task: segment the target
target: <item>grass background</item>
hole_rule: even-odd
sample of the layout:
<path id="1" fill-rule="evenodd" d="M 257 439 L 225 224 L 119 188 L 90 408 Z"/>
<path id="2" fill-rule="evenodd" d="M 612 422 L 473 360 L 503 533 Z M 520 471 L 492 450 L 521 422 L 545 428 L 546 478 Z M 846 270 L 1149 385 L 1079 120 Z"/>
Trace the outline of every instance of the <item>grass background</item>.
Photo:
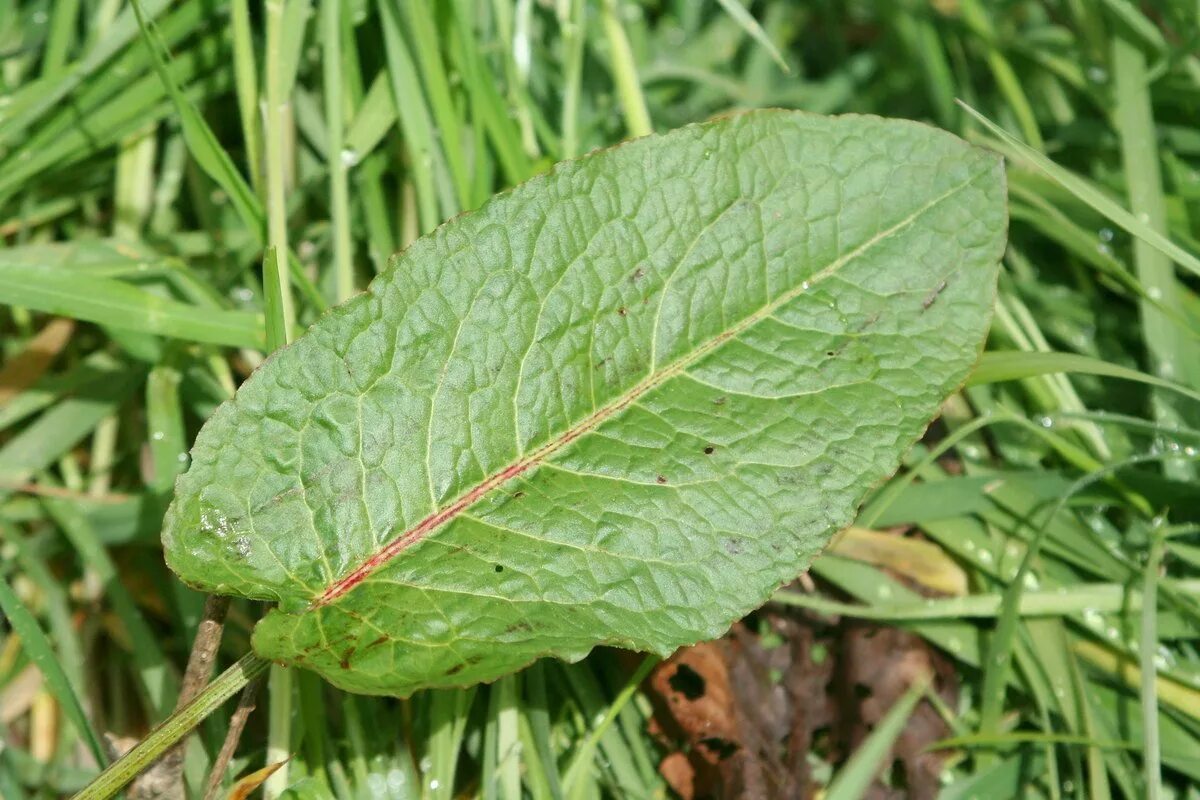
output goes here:
<path id="1" fill-rule="evenodd" d="M 812 567 L 816 591 L 782 593 L 780 603 L 887 622 L 918 633 L 955 661 L 962 685 L 958 707 L 940 709 L 957 735 L 943 777 L 943 797 L 1200 798 L 1200 511 L 1196 482 L 1200 427 L 1200 260 L 1200 21 L 1195 3 L 1118 0 L 719 0 L 311 0 L 142 0 L 145 28 L 123 0 L 0 0 L 0 611 L 0 797 L 57 798 L 81 789 L 113 755 L 171 712 L 204 602 L 162 566 L 157 526 L 196 429 L 272 346 L 369 281 L 391 254 L 446 219 L 561 160 L 626 138 L 742 108 L 780 105 L 824 113 L 863 112 L 928 120 L 1008 156 L 1012 226 L 988 354 L 970 386 L 947 403 L 937 434 L 861 511 L 860 528 L 913 527 L 905 538 L 849 534 Z M 548 661 L 485 688 L 421 694 L 406 702 L 340 695 L 309 674 L 273 671 L 225 780 L 294 755 L 265 786 L 270 797 L 584 798 L 666 796 L 635 676 L 608 652 L 575 666 Z M 827 797 L 858 797 L 899 727 L 882 724 L 857 757 L 835 765 Z M 196 798 L 229 726 L 233 703 L 202 724 L 186 749 L 184 776 Z M 244 653 L 258 606 L 234 603 L 219 658 L 222 667 Z M 934 600 L 913 591 L 913 583 L 955 588 Z M 914 551 L 927 561 L 924 572 L 905 571 Z M 918 536 L 938 549 L 909 551 Z"/>

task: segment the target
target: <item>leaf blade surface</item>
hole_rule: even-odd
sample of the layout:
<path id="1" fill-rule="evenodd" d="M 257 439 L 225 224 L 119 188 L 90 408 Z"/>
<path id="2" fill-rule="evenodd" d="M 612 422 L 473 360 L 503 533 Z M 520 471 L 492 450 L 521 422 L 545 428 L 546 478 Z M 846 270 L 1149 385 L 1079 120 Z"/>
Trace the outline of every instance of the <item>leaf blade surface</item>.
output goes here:
<path id="1" fill-rule="evenodd" d="M 1005 227 L 1004 185 L 999 159 L 929 127 L 868 117 L 823 118 L 792 112 L 756 112 L 639 140 L 559 166 L 414 243 L 364 294 L 339 307 L 257 372 L 202 430 L 163 531 L 169 563 L 186 580 L 205 589 L 279 601 L 255 631 L 254 647 L 263 656 L 316 669 L 339 686 L 358 691 L 408 694 L 420 688 L 490 680 L 547 653 L 576 660 L 600 642 L 661 653 L 716 634 L 808 565 L 873 484 L 887 476 L 977 358 L 986 332 Z"/>

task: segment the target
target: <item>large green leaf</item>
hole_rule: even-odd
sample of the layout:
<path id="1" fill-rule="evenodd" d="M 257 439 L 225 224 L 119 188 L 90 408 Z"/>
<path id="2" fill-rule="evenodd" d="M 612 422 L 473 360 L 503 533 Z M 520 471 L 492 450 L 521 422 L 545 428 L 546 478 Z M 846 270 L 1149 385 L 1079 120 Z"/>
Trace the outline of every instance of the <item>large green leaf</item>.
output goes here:
<path id="1" fill-rule="evenodd" d="M 186 581 L 206 590 L 279 601 L 253 635 L 260 656 L 315 669 L 347 690 L 405 695 L 417 689 L 493 679 L 545 654 L 578 660 L 599 642 L 665 654 L 681 645 L 715 636 L 807 566 L 873 485 L 888 475 L 977 359 L 987 329 L 1006 224 L 1003 176 L 998 158 L 924 125 L 866 117 L 825 118 L 791 112 L 757 112 L 648 137 L 559 166 L 416 242 L 364 293 L 324 316 L 299 342 L 273 356 L 203 428 L 164 527 L 168 562 Z"/>

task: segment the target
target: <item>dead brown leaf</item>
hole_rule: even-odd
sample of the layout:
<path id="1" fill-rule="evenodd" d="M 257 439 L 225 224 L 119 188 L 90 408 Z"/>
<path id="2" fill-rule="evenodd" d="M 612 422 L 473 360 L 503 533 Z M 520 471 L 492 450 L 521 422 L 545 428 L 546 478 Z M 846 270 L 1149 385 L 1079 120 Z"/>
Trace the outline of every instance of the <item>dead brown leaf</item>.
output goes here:
<path id="1" fill-rule="evenodd" d="M 75 326 L 75 321 L 64 318 L 54 318 L 49 322 L 29 341 L 24 350 L 10 360 L 0 370 L 0 405 L 4 405 L 18 394 L 33 384 L 45 371 L 69 341 Z"/>
<path id="2" fill-rule="evenodd" d="M 824 617 L 803 611 L 768 607 L 736 626 L 723 639 L 683 649 L 657 667 L 644 687 L 655 709 L 651 731 L 667 751 L 659 770 L 673 791 L 684 800 L 724 800 L 728 798 L 815 798 L 824 787 L 812 774 L 813 755 L 837 766 L 848 757 L 917 678 L 933 675 L 935 689 L 952 706 L 958 689 L 952 663 L 914 634 L 901 630 Z M 896 743 L 891 760 L 867 797 L 877 800 L 935 797 L 943 758 L 923 748 L 950 733 L 935 709 L 923 702 Z"/>

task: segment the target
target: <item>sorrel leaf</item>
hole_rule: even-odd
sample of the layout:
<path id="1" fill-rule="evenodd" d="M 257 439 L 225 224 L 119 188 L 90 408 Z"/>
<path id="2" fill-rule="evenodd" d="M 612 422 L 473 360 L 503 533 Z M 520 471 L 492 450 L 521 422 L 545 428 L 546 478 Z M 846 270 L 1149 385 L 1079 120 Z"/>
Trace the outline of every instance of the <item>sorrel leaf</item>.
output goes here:
<path id="1" fill-rule="evenodd" d="M 209 591 L 279 601 L 254 632 L 254 648 L 264 657 L 313 669 L 347 690 L 406 695 L 418 689 L 491 680 L 545 654 L 576 660 L 601 643 L 662 653 L 718 634 L 808 565 L 836 529 L 848 523 L 866 490 L 887 476 L 976 361 L 987 330 L 1006 225 L 1003 173 L 998 158 L 924 125 L 866 117 L 824 118 L 792 112 L 755 112 L 635 141 L 559 166 L 416 242 L 366 292 L 327 314 L 298 342 L 274 355 L 202 429 L 164 527 L 169 564 L 188 582 Z"/>

